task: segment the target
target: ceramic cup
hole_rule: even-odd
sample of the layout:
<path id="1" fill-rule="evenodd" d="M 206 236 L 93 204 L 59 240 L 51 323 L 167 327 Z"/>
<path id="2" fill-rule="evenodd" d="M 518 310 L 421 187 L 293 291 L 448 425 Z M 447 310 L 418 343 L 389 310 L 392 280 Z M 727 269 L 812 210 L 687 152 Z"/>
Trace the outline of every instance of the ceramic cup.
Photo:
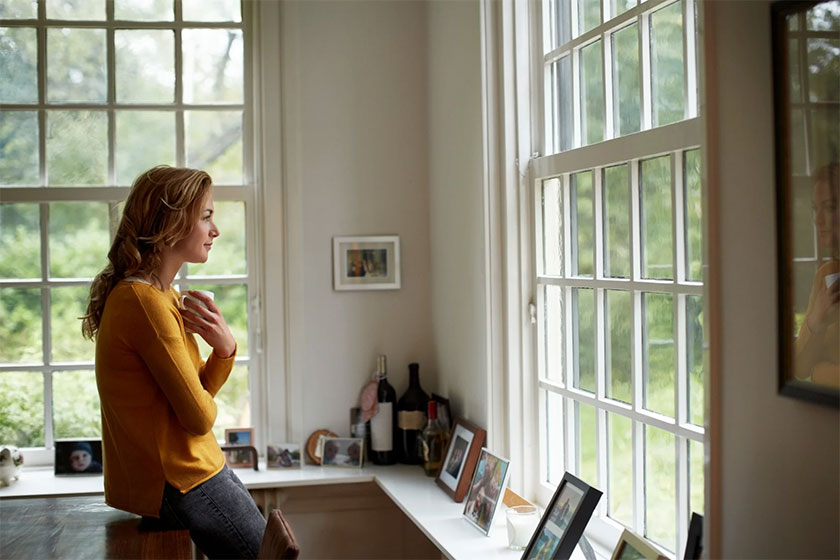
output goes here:
<path id="1" fill-rule="evenodd" d="M 206 307 L 203 301 L 187 293 L 181 295 L 180 302 L 182 308 L 186 308 L 185 304 L 185 300 L 189 299 L 202 306 Z M 212 300 L 214 300 L 214 293 L 210 291 L 200 290 L 192 290 L 198 292 L 207 296 Z"/>
<path id="2" fill-rule="evenodd" d="M 537 507 L 532 505 L 522 505 L 509 508 L 506 511 L 507 530 L 508 534 L 509 548 L 515 550 L 524 550 L 527 546 L 540 520 L 539 512 Z"/>

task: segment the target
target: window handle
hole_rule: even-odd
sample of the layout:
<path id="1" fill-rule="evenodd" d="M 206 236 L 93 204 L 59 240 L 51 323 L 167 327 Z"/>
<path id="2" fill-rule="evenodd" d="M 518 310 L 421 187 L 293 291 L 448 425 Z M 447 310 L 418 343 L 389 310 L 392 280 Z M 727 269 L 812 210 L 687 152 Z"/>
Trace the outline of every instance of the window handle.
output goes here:
<path id="1" fill-rule="evenodd" d="M 528 304 L 529 310 L 530 321 L 533 325 L 537 323 L 537 309 L 535 304 L 532 299 Z"/>

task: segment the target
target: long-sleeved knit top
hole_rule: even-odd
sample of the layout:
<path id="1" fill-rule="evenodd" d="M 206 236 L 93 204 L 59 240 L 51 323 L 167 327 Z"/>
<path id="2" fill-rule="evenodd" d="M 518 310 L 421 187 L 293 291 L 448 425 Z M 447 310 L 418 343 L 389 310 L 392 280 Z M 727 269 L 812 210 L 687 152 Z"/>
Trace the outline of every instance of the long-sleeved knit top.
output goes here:
<path id="1" fill-rule="evenodd" d="M 220 358 L 213 352 L 205 364 L 202 360 L 193 334 L 186 334 L 178 308 L 178 293 L 172 288 L 162 291 L 147 283 L 123 281 L 117 284 L 107 298 L 96 341 L 96 376 L 101 404 L 106 503 L 113 507 L 141 515 L 158 517 L 166 482 L 185 493 L 220 472 L 226 461 L 212 432 L 217 412 L 214 397 L 226 381 L 232 369 L 234 357 Z"/>

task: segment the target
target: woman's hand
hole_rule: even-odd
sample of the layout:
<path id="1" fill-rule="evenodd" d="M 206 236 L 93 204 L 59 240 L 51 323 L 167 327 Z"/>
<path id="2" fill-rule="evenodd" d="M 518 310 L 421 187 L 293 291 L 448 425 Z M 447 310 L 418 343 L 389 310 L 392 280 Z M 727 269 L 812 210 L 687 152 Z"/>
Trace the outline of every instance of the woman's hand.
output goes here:
<path id="1" fill-rule="evenodd" d="M 813 308 L 807 319 L 808 323 L 808 328 L 814 333 L 820 333 L 837 315 L 837 307 L 840 302 L 840 280 L 836 280 L 826 289 L 824 282 L 821 282 L 817 292 Z"/>
<path id="2" fill-rule="evenodd" d="M 223 315 L 212 299 L 199 291 L 187 290 L 186 293 L 204 303 L 205 307 L 188 298 L 183 299 L 185 308 L 180 311 L 187 332 L 198 334 L 211 346 L 219 357 L 226 358 L 231 356 L 237 347 L 232 334 L 224 319 Z"/>

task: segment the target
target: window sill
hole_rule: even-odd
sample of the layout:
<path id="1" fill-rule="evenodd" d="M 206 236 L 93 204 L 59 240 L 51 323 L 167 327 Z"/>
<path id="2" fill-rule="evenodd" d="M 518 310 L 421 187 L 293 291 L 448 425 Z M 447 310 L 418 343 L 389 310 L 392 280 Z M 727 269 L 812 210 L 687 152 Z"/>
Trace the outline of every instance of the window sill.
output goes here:
<path id="1" fill-rule="evenodd" d="M 242 468 L 233 469 L 248 489 L 375 482 L 445 556 L 452 560 L 473 558 L 510 560 L 519 559 L 523 552 L 508 549 L 504 505 L 497 512 L 488 538 L 462 517 L 463 503 L 456 503 L 436 485 L 432 479 L 425 476 L 419 467 L 403 465 L 383 467 L 371 466 L 360 469 L 327 468 L 307 466 L 297 469 L 279 469 L 265 470 L 265 463 L 260 463 L 260 471 Z M 31 467 L 22 469 L 20 480 L 7 487 L 0 488 L 0 500 L 10 498 L 47 496 L 101 495 L 105 492 L 102 475 L 78 476 L 55 476 L 51 468 Z M 584 560 L 583 554 L 576 548 L 573 560 Z"/>

